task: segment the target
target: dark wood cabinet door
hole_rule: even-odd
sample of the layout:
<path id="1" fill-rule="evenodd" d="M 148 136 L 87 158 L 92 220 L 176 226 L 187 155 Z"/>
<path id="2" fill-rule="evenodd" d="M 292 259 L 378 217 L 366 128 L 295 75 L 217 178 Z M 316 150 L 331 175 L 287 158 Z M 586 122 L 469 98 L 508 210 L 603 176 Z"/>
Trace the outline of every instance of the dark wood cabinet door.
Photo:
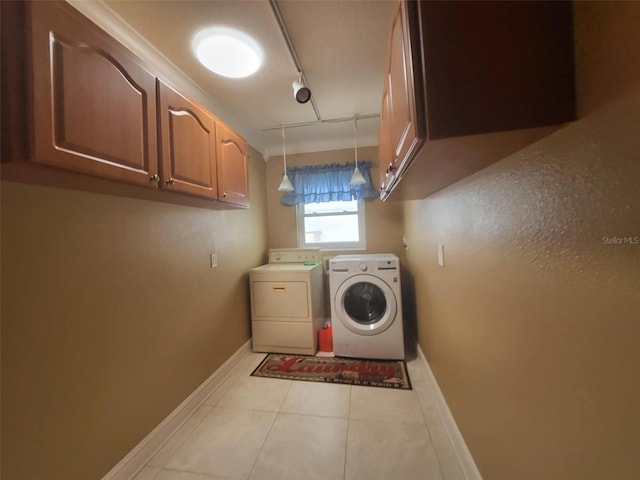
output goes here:
<path id="1" fill-rule="evenodd" d="M 33 161 L 44 164 L 116 180 L 149 186 L 156 188 L 157 160 L 155 77 L 139 64 L 133 56 L 114 40 L 71 7 L 57 2 L 31 2 L 31 43 L 33 76 L 34 138 Z"/>
<path id="2" fill-rule="evenodd" d="M 396 177 L 406 168 L 417 151 L 423 143 L 426 135 L 424 125 L 417 123 L 422 117 L 417 113 L 414 64 L 409 20 L 406 2 L 401 2 L 392 22 L 389 46 L 388 73 L 385 84 L 381 113 L 386 118 L 381 118 L 380 143 L 385 147 L 380 149 L 381 188 L 386 191 L 397 181 Z"/>
<path id="3" fill-rule="evenodd" d="M 380 185 L 381 191 L 385 192 L 390 182 L 394 161 L 394 157 L 391 145 L 389 124 L 390 120 L 389 105 L 389 79 L 387 75 L 383 91 L 378 137 L 379 143 L 378 151 L 379 157 L 379 167 Z"/>
<path id="4" fill-rule="evenodd" d="M 402 16 L 402 8 L 399 8 L 393 21 L 391 33 L 389 67 L 389 83 L 390 115 L 391 121 L 389 125 L 392 150 L 392 163 L 396 162 L 406 148 L 406 142 L 413 129 L 411 110 L 412 96 L 409 89 L 406 60 L 407 54 L 407 47 L 405 39 L 405 34 Z"/>
<path id="5" fill-rule="evenodd" d="M 216 125 L 217 151 L 217 165 L 219 196 L 219 201 L 242 206 L 249 206 L 249 200 L 247 160 L 248 154 L 248 145 L 244 140 L 219 121 Z"/>
<path id="6" fill-rule="evenodd" d="M 161 139 L 160 155 L 161 161 L 160 186 L 168 190 L 214 199 L 217 199 L 215 118 L 200 106 L 184 97 L 162 81 L 158 80 L 159 127 Z"/>

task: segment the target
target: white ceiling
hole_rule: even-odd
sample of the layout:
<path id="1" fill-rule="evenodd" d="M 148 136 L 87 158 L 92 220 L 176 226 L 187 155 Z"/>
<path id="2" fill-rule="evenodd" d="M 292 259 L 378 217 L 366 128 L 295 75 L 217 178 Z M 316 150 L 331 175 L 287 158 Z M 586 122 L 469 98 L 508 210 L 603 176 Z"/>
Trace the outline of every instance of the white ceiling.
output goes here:
<path id="1" fill-rule="evenodd" d="M 129 25 L 176 67 L 189 77 L 208 98 L 207 106 L 213 106 L 212 111 L 242 135 L 267 157 L 282 153 L 282 138 L 280 129 L 264 130 L 268 127 L 317 121 L 311 102 L 299 105 L 294 99 L 291 84 L 297 77 L 297 71 L 268 0 L 148 1 L 103 0 L 103 6 Z M 379 114 L 386 61 L 389 27 L 398 0 L 277 0 L 278 5 L 322 119 L 351 118 L 355 115 Z M 213 74 L 198 63 L 191 51 L 191 38 L 201 29 L 212 25 L 223 25 L 241 30 L 255 38 L 265 50 L 265 63 L 255 75 L 244 79 L 229 79 Z M 291 153 L 353 147 L 353 121 L 337 123 L 325 123 L 287 129 L 287 152 Z M 358 145 L 377 145 L 378 118 L 358 120 Z"/>

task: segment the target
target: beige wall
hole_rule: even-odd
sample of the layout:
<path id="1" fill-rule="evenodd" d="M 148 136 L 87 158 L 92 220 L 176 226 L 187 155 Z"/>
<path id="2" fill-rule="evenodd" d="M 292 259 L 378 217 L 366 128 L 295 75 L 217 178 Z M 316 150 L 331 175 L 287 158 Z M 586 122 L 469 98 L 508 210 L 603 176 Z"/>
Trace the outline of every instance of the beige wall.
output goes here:
<path id="1" fill-rule="evenodd" d="M 425 200 L 406 202 L 404 216 L 409 239 L 408 266 L 415 278 L 420 343 L 483 477 L 488 480 L 640 479 L 640 409 L 640 244 L 604 245 L 602 237 L 640 237 L 640 2 L 576 2 L 575 13 L 579 120 L 537 143 Z M 445 244 L 445 268 L 437 267 L 437 243 Z"/>
<path id="2" fill-rule="evenodd" d="M 265 262 L 266 240 L 265 164 L 260 154 L 252 150 L 250 164 L 251 209 L 219 211 L 2 181 L 2 477 L 6 479 L 100 479 L 250 337 L 248 286 L 248 269 Z M 219 268 L 209 268 L 209 253 L 218 253 Z"/>

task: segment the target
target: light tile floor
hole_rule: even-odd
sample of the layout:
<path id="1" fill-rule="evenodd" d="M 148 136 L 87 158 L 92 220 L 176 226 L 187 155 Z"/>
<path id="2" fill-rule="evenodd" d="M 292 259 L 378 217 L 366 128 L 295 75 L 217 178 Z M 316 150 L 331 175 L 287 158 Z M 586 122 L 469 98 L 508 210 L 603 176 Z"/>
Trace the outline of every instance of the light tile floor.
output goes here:
<path id="1" fill-rule="evenodd" d="M 407 361 L 413 391 L 259 378 L 249 376 L 266 354 L 250 353 L 240 361 L 233 373 L 226 378 L 204 403 L 172 436 L 133 480 L 231 480 L 463 480 L 464 476 L 451 443 L 435 407 L 433 392 L 419 360 Z"/>

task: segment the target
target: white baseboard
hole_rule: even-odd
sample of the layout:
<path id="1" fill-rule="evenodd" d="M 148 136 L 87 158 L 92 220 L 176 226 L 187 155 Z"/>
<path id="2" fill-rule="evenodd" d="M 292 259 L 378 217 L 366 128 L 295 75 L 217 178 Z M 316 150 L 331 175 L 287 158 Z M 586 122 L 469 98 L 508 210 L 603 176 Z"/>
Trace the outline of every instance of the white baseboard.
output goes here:
<path id="1" fill-rule="evenodd" d="M 104 476 L 101 480 L 129 480 L 142 469 L 151 458 L 164 444 L 179 427 L 200 407 L 209 396 L 234 369 L 242 358 L 251 351 L 251 338 L 222 365 L 191 394 L 115 466 Z"/>
<path id="2" fill-rule="evenodd" d="M 466 444 L 458 428 L 454 418 L 447 404 L 420 346 L 418 344 L 418 355 L 423 365 L 426 381 L 430 383 L 434 394 L 434 403 L 439 415 L 443 422 L 444 427 L 450 440 L 464 476 L 466 480 L 482 480 L 480 473 Z"/>

